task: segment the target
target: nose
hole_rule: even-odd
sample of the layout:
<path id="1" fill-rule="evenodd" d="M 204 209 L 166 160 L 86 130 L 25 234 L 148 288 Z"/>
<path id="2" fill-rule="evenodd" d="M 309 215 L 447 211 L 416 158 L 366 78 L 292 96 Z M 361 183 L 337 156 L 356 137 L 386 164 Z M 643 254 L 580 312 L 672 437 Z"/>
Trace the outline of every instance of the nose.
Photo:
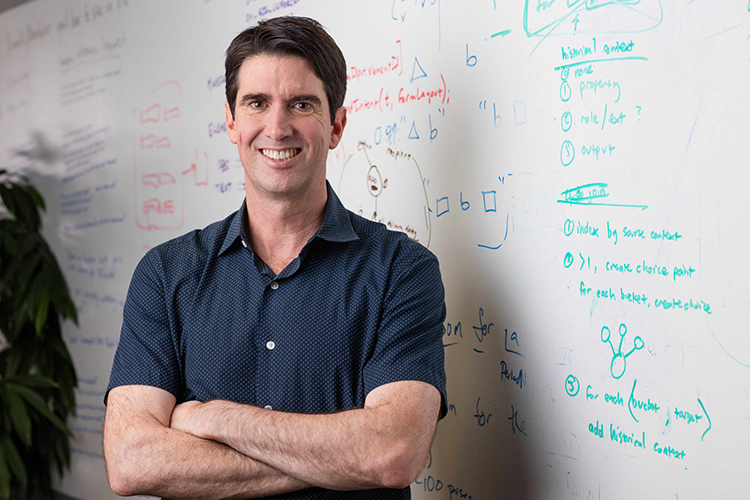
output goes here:
<path id="1" fill-rule="evenodd" d="M 292 117 L 291 115 L 285 106 L 273 106 L 266 115 L 267 119 L 265 126 L 266 135 L 275 141 L 279 141 L 292 135 L 293 134 Z"/>

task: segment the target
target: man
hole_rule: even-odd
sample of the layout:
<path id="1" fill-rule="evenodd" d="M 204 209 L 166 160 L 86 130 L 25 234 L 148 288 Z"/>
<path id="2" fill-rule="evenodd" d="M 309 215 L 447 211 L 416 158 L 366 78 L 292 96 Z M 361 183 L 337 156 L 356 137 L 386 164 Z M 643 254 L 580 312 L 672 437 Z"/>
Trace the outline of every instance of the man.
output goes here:
<path id="1" fill-rule="evenodd" d="M 409 486 L 424 466 L 438 419 L 446 413 L 441 324 L 445 317 L 444 294 L 436 258 L 420 244 L 345 210 L 324 177 L 328 152 L 339 144 L 347 119 L 343 105 L 347 70 L 340 49 L 319 24 L 306 18 L 277 18 L 242 32 L 229 47 L 226 60 L 226 120 L 229 137 L 236 144 L 245 174 L 246 197 L 240 210 L 222 221 L 167 242 L 149 251 L 137 266 L 125 304 L 122 332 L 105 401 L 104 449 L 111 488 L 120 495 L 148 494 L 176 499 L 199 498 L 409 498 Z"/>

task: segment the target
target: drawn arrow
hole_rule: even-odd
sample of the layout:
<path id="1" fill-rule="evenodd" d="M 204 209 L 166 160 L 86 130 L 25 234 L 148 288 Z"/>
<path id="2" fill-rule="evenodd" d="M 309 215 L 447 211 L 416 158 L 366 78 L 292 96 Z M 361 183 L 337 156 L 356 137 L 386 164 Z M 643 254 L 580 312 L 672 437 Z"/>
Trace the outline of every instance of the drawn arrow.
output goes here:
<path id="1" fill-rule="evenodd" d="M 704 432 L 701 438 L 702 442 L 706 434 L 711 428 L 712 426 L 710 418 L 705 408 L 705 407 L 701 401 L 698 397 L 698 401 L 709 423 L 709 427 Z"/>

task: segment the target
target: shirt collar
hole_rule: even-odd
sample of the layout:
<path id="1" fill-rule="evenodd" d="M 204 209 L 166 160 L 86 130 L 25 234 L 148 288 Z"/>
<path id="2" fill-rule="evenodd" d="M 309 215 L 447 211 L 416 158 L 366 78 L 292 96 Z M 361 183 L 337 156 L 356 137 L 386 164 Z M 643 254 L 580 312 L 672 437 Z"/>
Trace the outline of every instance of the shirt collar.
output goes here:
<path id="1" fill-rule="evenodd" d="M 319 237 L 325 240 L 333 242 L 346 242 L 355 241 L 359 239 L 352 226 L 348 211 L 341 202 L 328 181 L 326 181 L 327 195 L 326 211 L 323 224 L 314 237 Z M 246 213 L 246 201 L 244 197 L 240 208 L 233 216 L 231 222 L 219 253 L 221 256 L 237 239 L 241 239 L 243 218 Z"/>
<path id="2" fill-rule="evenodd" d="M 320 237 L 328 241 L 337 242 L 346 242 L 355 241 L 359 239 L 352 226 L 348 211 L 341 202 L 328 181 L 326 181 L 327 191 L 327 196 L 326 213 L 323 224 L 316 236 Z"/>

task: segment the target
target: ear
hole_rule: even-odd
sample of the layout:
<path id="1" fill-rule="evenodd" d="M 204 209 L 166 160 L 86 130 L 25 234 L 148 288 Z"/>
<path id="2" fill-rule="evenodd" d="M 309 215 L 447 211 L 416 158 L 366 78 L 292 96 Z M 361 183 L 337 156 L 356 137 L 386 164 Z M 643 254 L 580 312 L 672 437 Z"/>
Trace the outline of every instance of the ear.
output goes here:
<path id="1" fill-rule="evenodd" d="M 230 140 L 234 144 L 238 144 L 239 135 L 235 127 L 235 121 L 232 115 L 231 109 L 228 102 L 225 100 L 225 118 L 227 130 Z"/>
<path id="2" fill-rule="evenodd" d="M 344 129 L 347 123 L 346 108 L 342 106 L 336 112 L 335 119 L 332 125 L 331 135 L 330 140 L 329 149 L 333 150 L 337 147 L 342 137 Z"/>

